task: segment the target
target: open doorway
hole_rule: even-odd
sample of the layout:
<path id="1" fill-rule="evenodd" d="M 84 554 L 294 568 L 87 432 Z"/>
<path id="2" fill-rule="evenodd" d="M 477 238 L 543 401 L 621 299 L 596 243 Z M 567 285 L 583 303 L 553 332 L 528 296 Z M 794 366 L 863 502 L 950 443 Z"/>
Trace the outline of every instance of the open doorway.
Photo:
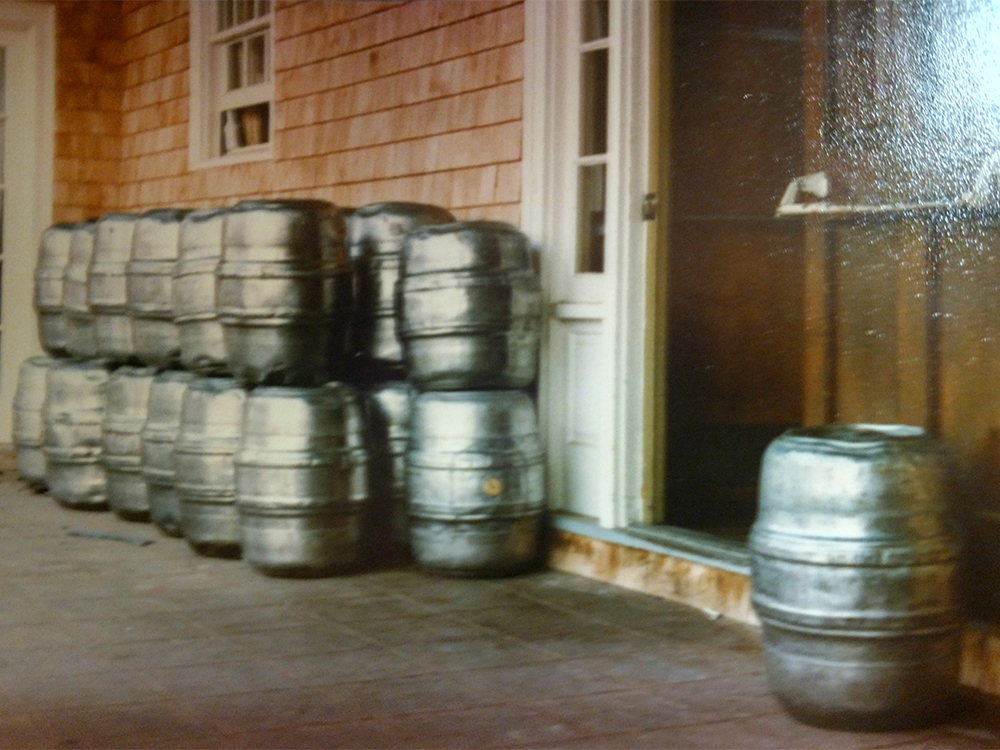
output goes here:
<path id="1" fill-rule="evenodd" d="M 661 84 L 669 105 L 660 109 L 669 119 L 667 229 L 668 314 L 666 524 L 744 541 L 756 511 L 757 472 L 764 449 L 774 437 L 803 420 L 805 228 L 802 222 L 775 219 L 775 208 L 789 179 L 803 173 L 806 161 L 803 2 L 681 1 L 669 3 L 661 14 L 662 38 L 672 41 L 662 52 L 669 74 Z"/>

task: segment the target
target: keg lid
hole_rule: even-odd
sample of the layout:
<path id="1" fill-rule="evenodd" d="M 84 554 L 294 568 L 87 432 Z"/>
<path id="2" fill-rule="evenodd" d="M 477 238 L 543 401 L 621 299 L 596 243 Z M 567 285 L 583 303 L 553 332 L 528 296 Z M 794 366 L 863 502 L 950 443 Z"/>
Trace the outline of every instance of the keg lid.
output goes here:
<path id="1" fill-rule="evenodd" d="M 384 253 L 389 252 L 399 252 L 407 234 L 422 226 L 452 223 L 456 220 L 450 212 L 441 207 L 429 204 L 402 202 L 386 202 L 363 206 L 355 210 L 348 220 L 347 244 L 352 258 L 356 258 L 366 252 Z"/>

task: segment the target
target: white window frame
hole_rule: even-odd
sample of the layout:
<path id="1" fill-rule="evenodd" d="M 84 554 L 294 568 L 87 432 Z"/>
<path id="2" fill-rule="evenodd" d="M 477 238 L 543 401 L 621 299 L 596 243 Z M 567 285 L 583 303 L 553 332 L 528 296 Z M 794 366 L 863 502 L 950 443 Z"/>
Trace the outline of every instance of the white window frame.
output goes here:
<path id="1" fill-rule="evenodd" d="M 600 504 L 595 519 L 603 527 L 621 527 L 644 521 L 643 480 L 644 435 L 643 430 L 647 239 L 651 225 L 642 221 L 642 204 L 649 185 L 651 4 L 642 0 L 610 0 L 607 172 L 604 270 L 602 274 L 577 273 L 577 222 L 581 47 L 578 34 L 567 32 L 580 26 L 579 1 L 526 0 L 522 204 L 522 228 L 541 251 L 543 288 L 550 302 L 539 381 L 539 410 L 550 456 L 549 489 L 550 505 L 557 510 L 569 508 L 566 456 L 574 415 L 567 412 L 565 392 L 574 375 L 569 371 L 564 331 L 573 329 L 599 331 L 599 356 L 594 363 L 607 400 L 593 404 L 603 428 Z"/>
<path id="2" fill-rule="evenodd" d="M 189 130 L 189 168 L 194 169 L 241 163 L 274 159 L 274 23 L 274 0 L 270 4 L 267 14 L 221 32 L 216 32 L 218 0 L 189 0 L 190 14 L 190 107 Z M 226 91 L 225 68 L 226 41 L 238 37 L 253 35 L 261 31 L 266 31 L 265 58 L 265 82 L 231 91 Z M 257 145 L 241 147 L 225 154 L 218 154 L 220 138 L 220 116 L 225 111 L 240 107 L 267 102 L 269 110 L 267 142 Z"/>

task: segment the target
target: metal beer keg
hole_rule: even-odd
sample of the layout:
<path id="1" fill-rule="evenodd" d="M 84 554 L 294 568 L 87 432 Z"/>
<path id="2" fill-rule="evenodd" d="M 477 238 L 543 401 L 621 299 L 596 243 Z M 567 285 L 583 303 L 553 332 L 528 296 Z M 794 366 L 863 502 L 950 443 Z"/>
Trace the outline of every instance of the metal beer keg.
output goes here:
<path id="1" fill-rule="evenodd" d="M 227 374 L 229 369 L 222 327 L 216 308 L 216 272 L 221 256 L 224 221 L 227 211 L 223 209 L 205 209 L 188 213 L 181 222 L 179 255 L 175 268 L 173 282 L 173 304 L 175 320 L 179 336 L 180 360 L 183 367 L 203 376 Z"/>
<path id="2" fill-rule="evenodd" d="M 46 489 L 46 461 L 44 451 L 44 429 L 43 410 L 46 394 L 46 382 L 48 370 L 56 360 L 48 357 L 40 356 L 26 359 L 20 367 L 18 381 L 13 403 L 13 435 L 16 452 L 16 468 L 19 476 L 33 488 L 41 490 Z"/>
<path id="3" fill-rule="evenodd" d="M 528 386 L 536 377 L 538 344 L 541 326 L 541 294 L 539 280 L 532 265 L 528 239 L 512 226 L 503 223 L 479 221 L 442 225 L 415 230 L 406 240 L 399 286 L 399 332 L 406 354 L 410 380 L 423 390 L 518 388 Z"/>
<path id="4" fill-rule="evenodd" d="M 150 509 L 147 486 L 141 469 L 141 431 L 147 418 L 150 392 L 157 371 L 152 368 L 122 366 L 111 373 L 107 386 L 107 400 L 102 426 L 103 455 L 107 479 L 107 498 L 110 509 L 121 519 L 136 521 L 148 521 Z"/>
<path id="5" fill-rule="evenodd" d="M 179 501 L 182 531 L 189 544 L 200 554 L 223 557 L 238 557 L 241 549 L 241 531 L 236 499 L 235 472 L 235 454 L 240 442 L 247 393 L 233 378 L 197 378 L 188 385 L 182 401 L 180 426 L 174 449 L 176 474 L 175 485 Z"/>
<path id="6" fill-rule="evenodd" d="M 78 360 L 94 359 L 97 355 L 97 346 L 94 317 L 88 303 L 89 273 L 96 234 L 96 225 L 93 221 L 76 223 L 71 236 L 68 261 L 64 270 L 62 306 L 66 338 L 66 350 L 71 357 Z"/>
<path id="7" fill-rule="evenodd" d="M 140 434 L 140 440 L 142 475 L 146 483 L 150 508 L 150 518 L 166 535 L 178 537 L 182 535 L 179 503 L 175 485 L 174 448 L 180 426 L 181 407 L 185 390 L 195 377 L 192 373 L 176 370 L 167 370 L 156 375 L 150 388 L 148 412 Z"/>
<path id="8" fill-rule="evenodd" d="M 33 301 L 37 316 L 39 338 L 41 345 L 46 352 L 54 356 L 63 356 L 67 354 L 65 321 L 62 312 L 63 277 L 69 258 L 69 251 L 73 230 L 75 225 L 71 223 L 60 223 L 47 228 L 42 234 L 39 247 L 38 257 L 34 278 Z"/>
<path id="9" fill-rule="evenodd" d="M 421 567 L 440 573 L 465 576 L 511 575 L 538 564 L 544 497 L 544 452 L 540 442 L 534 404 L 523 391 L 505 391 L 425 392 L 414 400 L 406 469 L 413 556 Z"/>
<path id="10" fill-rule="evenodd" d="M 179 362 L 180 348 L 178 329 L 174 321 L 173 294 L 172 290 L 174 271 L 178 259 L 181 222 L 188 213 L 188 209 L 159 209 L 145 212 L 138 218 L 133 239 L 131 258 L 128 263 L 126 279 L 128 310 L 131 316 L 136 357 L 145 364 L 161 368 L 173 366 Z"/>
<path id="11" fill-rule="evenodd" d="M 771 690 L 793 715 L 809 724 L 856 729 L 884 729 L 910 727 L 934 721 L 946 710 L 957 685 L 960 636 L 955 583 L 957 550 L 945 516 L 950 485 L 949 468 L 941 447 L 919 428 L 897 425 L 832 425 L 790 430 L 772 442 L 762 458 L 758 516 L 751 533 L 752 601 L 763 627 L 767 674 Z"/>
<path id="12" fill-rule="evenodd" d="M 355 286 L 355 314 L 352 328 L 353 350 L 363 363 L 372 367 L 401 371 L 405 360 L 396 329 L 395 286 L 399 276 L 400 257 L 407 234 L 422 226 L 455 222 L 454 216 L 444 208 L 418 203 L 394 202 L 361 206 L 348 219 L 347 250 L 354 264 Z"/>
<path id="13" fill-rule="evenodd" d="M 376 545 L 389 559 L 408 552 L 410 544 L 405 470 L 414 388 L 406 382 L 395 381 L 377 385 L 367 395 L 367 413 L 370 465 L 370 499 Z"/>
<path id="14" fill-rule="evenodd" d="M 78 362 L 66 360 L 56 360 L 48 367 L 46 378 L 46 398 L 43 408 L 45 431 L 46 482 L 52 495 L 60 503 L 71 508 L 106 510 L 106 476 L 103 463 L 101 426 L 105 407 L 108 370 L 100 363 L 93 361 Z"/>
<path id="15" fill-rule="evenodd" d="M 343 244 L 345 229 L 343 213 L 329 202 L 311 200 L 286 200 L 278 201 L 242 201 L 230 210 L 225 222 L 221 263 L 217 272 L 217 307 L 230 366 L 235 377 L 246 385 L 317 386 L 332 379 L 332 373 L 346 366 L 346 340 L 351 298 L 350 266 Z"/>
<path id="16" fill-rule="evenodd" d="M 352 468 L 348 454 L 346 405 L 341 390 L 329 388 L 264 387 L 252 390 L 246 404 L 241 444 L 235 456 L 237 504 L 241 519 L 244 558 L 263 573 L 279 576 L 320 576 L 358 565 L 362 549 L 363 504 L 351 499 Z"/>
<path id="17" fill-rule="evenodd" d="M 88 285 L 88 303 L 93 314 L 98 356 L 111 362 L 124 363 L 134 359 L 133 324 L 127 310 L 126 279 L 126 267 L 131 254 L 133 237 L 137 216 L 130 214 L 109 214 L 98 219 Z"/>

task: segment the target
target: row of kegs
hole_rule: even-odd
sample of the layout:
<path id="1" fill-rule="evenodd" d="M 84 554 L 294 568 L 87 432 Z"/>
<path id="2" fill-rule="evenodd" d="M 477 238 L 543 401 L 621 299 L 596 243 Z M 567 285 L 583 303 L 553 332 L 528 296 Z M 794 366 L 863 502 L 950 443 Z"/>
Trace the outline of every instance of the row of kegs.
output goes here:
<path id="1" fill-rule="evenodd" d="M 534 565 L 539 554 L 544 493 L 544 462 L 533 401 L 522 389 L 535 379 L 541 307 L 540 290 L 527 239 L 509 224 L 455 221 L 444 209 L 420 204 L 381 203 L 349 212 L 322 201 L 245 201 L 229 209 L 150 211 L 49 228 L 42 238 L 34 292 L 41 339 L 51 357 L 30 358 L 23 364 L 14 406 L 18 470 L 31 485 L 46 487 L 61 504 L 77 508 L 109 508 L 125 520 L 153 520 L 166 534 L 185 536 L 199 553 L 242 557 L 267 573 L 317 575 L 407 553 L 426 569 L 461 575 L 506 575 Z"/>
<path id="2" fill-rule="evenodd" d="M 420 389 L 451 390 L 526 387 L 535 379 L 541 316 L 540 286 L 526 237 L 510 225 L 497 222 L 455 222 L 446 210 L 424 204 L 382 203 L 347 211 L 320 200 L 247 200 L 227 209 L 159 209 L 140 214 L 109 214 L 96 221 L 54 225 L 43 233 L 36 273 L 35 300 L 42 346 L 50 355 L 161 367 L 179 366 L 201 375 L 229 374 L 248 387 L 259 385 L 313 386 L 361 373 L 370 378 L 406 377 Z"/>

